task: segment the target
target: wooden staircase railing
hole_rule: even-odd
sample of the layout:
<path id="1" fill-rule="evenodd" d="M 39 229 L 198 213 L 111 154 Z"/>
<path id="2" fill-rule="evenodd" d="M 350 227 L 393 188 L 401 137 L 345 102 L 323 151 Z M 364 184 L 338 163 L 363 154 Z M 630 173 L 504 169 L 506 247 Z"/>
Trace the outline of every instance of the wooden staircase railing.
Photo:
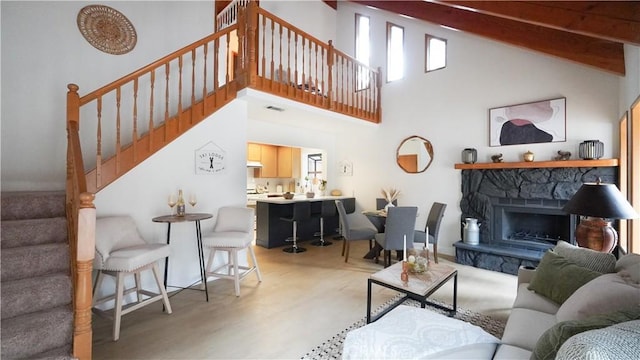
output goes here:
<path id="1" fill-rule="evenodd" d="M 73 110 L 67 113 L 67 132 L 68 136 L 66 180 L 66 214 L 73 289 L 74 328 L 72 352 L 74 357 L 80 360 L 90 360 L 92 356 L 92 333 L 91 320 L 92 290 L 92 267 L 95 251 L 95 226 L 96 212 L 93 203 L 94 195 L 86 190 L 86 179 L 80 144 L 78 128 L 78 111 L 77 97 L 68 96 L 67 109 Z M 70 94 L 78 89 L 70 86 Z"/>
<path id="2" fill-rule="evenodd" d="M 74 355 L 80 359 L 91 359 L 91 274 L 95 243 L 95 219 L 94 194 L 133 168 L 236 97 L 238 90 L 247 87 L 284 97 L 310 105 L 376 123 L 380 122 L 380 71 L 372 69 L 310 35 L 258 7 L 256 1 L 236 0 L 234 11 L 222 29 L 84 96 L 79 96 L 77 84 L 69 84 L 67 95 L 67 214 L 75 293 L 74 300 L 75 316 Z"/>
<path id="3" fill-rule="evenodd" d="M 70 84 L 68 97 L 77 99 L 69 102 L 68 113 L 78 113 L 78 125 L 85 164 L 90 170 L 86 171 L 87 192 L 95 193 L 109 184 L 195 125 L 235 98 L 238 90 L 247 87 L 284 97 L 303 103 L 376 123 L 380 122 L 380 71 L 372 69 L 334 48 L 331 43 L 325 44 L 312 36 L 258 7 L 256 1 L 249 1 L 246 6 L 239 8 L 236 22 L 215 33 L 195 42 L 95 91 L 80 97 L 77 85 Z"/>

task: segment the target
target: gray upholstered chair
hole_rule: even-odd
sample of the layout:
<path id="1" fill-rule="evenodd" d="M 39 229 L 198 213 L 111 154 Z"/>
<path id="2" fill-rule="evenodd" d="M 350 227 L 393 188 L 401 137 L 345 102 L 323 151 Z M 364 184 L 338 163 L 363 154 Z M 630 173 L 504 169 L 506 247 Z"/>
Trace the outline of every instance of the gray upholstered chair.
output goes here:
<path id="1" fill-rule="evenodd" d="M 165 287 L 159 273 L 158 261 L 169 256 L 170 250 L 167 244 L 154 243 L 150 244 L 144 241 L 138 231 L 134 220 L 129 216 L 113 216 L 100 218 L 96 220 L 95 248 L 94 269 L 99 271 L 95 282 L 93 306 L 95 312 L 113 319 L 113 341 L 119 340 L 121 317 L 130 312 L 159 300 L 163 301 L 167 314 L 171 314 L 172 311 Z M 114 295 L 110 295 L 100 298 L 96 298 L 96 291 L 100 288 L 104 275 L 114 276 L 116 290 Z M 160 292 L 156 293 L 141 288 L 141 271 L 151 269 Z M 115 299 L 115 303 L 112 314 L 95 306 L 108 302 Z M 129 304 L 125 307 L 123 303 L 126 295 L 135 292 L 137 296 L 137 302 Z M 125 275 L 134 275 L 135 281 L 135 287 L 125 288 Z"/>
<path id="2" fill-rule="evenodd" d="M 349 221 L 344 205 L 341 200 L 335 200 L 335 204 L 339 214 L 340 228 L 341 234 L 344 239 L 343 242 L 342 255 L 345 256 L 345 262 L 347 262 L 349 256 L 350 242 L 356 240 L 369 240 L 369 249 L 371 249 L 373 244 L 372 241 L 377 231 L 373 225 L 369 227 L 352 227 Z"/>
<path id="3" fill-rule="evenodd" d="M 406 243 L 408 248 L 413 246 L 414 239 L 415 227 L 417 212 L 417 207 L 407 206 L 401 206 L 397 207 L 390 207 L 387 211 L 387 217 L 385 225 L 385 232 L 376 234 L 375 237 L 376 242 L 381 246 L 384 251 L 384 266 L 387 267 L 391 265 L 391 250 L 400 251 L 404 249 L 406 235 Z"/>
<path id="4" fill-rule="evenodd" d="M 447 205 L 439 202 L 434 202 L 430 210 L 426 223 L 425 230 L 416 230 L 414 236 L 414 242 L 427 245 L 427 230 L 428 232 L 428 243 L 433 245 L 434 262 L 438 263 L 437 247 L 438 243 L 438 238 L 441 221 L 443 217 Z"/>
<path id="5" fill-rule="evenodd" d="M 210 250 L 206 268 L 206 277 L 210 276 L 233 280 L 235 287 L 235 295 L 240 297 L 240 281 L 252 272 L 256 273 L 258 281 L 262 281 L 261 275 L 254 251 L 253 252 L 252 243 L 254 236 L 254 208 L 227 206 L 229 207 L 221 207 L 218 211 L 217 217 L 213 232 L 206 234 L 202 239 L 203 245 Z M 239 265 L 238 251 L 246 249 L 251 258 L 252 266 Z M 227 251 L 227 260 L 225 263 L 213 268 L 214 257 L 217 251 Z"/>

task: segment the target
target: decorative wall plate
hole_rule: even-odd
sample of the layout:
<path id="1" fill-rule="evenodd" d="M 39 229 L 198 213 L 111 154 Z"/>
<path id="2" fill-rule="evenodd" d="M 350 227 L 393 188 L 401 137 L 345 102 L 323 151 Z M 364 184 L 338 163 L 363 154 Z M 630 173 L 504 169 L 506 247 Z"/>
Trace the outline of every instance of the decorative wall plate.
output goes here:
<path id="1" fill-rule="evenodd" d="M 81 9 L 78 14 L 77 19 L 78 28 L 83 36 L 91 45 L 100 50 L 107 53 L 117 55 L 128 53 L 135 47 L 137 40 L 137 35 L 134 27 L 131 23 L 122 13 L 110 7 L 103 5 L 90 5 Z"/>

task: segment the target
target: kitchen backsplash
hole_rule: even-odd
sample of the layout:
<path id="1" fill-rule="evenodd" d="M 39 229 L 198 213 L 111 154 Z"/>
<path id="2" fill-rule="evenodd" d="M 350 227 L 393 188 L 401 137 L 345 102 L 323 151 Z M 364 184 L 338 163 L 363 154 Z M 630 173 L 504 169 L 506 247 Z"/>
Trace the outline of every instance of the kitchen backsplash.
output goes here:
<path id="1" fill-rule="evenodd" d="M 280 189 L 282 193 L 287 192 L 301 193 L 300 187 L 300 183 L 299 179 L 287 178 L 255 178 L 253 175 L 253 171 L 249 170 L 247 173 L 247 190 L 262 190 L 266 189 L 268 193 L 277 193 Z M 257 191 L 260 192 L 266 192 L 264 191 Z"/>

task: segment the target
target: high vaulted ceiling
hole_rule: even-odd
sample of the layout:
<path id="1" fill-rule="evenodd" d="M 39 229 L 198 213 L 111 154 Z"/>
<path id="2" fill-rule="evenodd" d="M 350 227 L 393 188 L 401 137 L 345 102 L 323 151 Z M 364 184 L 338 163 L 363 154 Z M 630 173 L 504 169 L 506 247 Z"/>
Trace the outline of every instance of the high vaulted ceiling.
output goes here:
<path id="1" fill-rule="evenodd" d="M 463 31 L 513 45 L 559 57 L 620 75 L 625 75 L 624 51 L 623 47 L 624 43 L 640 46 L 640 1 L 400 1 L 348 0 L 353 2 L 400 14 Z M 335 2 L 327 1 L 332 6 Z"/>

